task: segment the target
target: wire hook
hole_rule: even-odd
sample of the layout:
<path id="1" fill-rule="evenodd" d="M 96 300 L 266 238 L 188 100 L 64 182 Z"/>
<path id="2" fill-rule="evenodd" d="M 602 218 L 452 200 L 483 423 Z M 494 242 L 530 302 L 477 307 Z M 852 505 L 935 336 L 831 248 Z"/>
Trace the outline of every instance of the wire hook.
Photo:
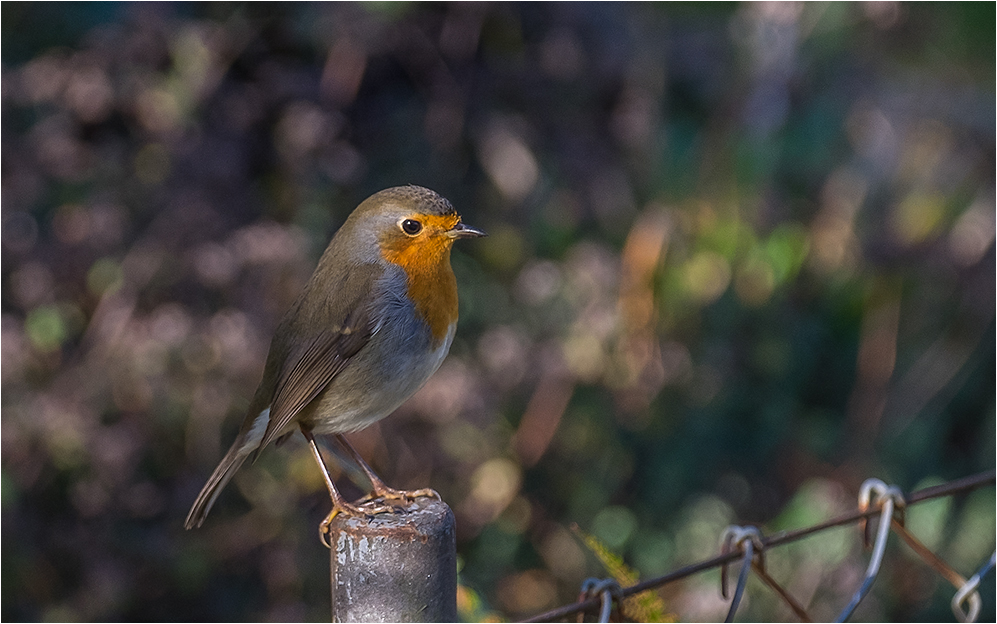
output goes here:
<path id="1" fill-rule="evenodd" d="M 981 600 L 978 590 L 981 579 L 995 567 L 996 550 L 984 565 L 958 589 L 952 599 L 951 606 L 953 613 L 959 622 L 976 622 L 981 609 Z M 968 600 L 968 610 L 963 610 L 962 604 Z"/>
<path id="2" fill-rule="evenodd" d="M 755 526 L 743 527 L 732 525 L 726 528 L 721 538 L 722 555 L 731 552 L 735 546 L 745 550 L 738 582 L 727 621 L 732 620 L 746 585 L 748 567 L 754 570 L 757 576 L 775 592 L 803 622 L 813 621 L 804 608 L 776 581 L 766 572 L 765 563 L 764 542 L 760 532 Z M 728 575 L 728 563 L 722 563 L 721 568 L 721 595 L 726 599 L 728 595 L 727 581 Z"/>
<path id="3" fill-rule="evenodd" d="M 621 610 L 622 608 L 622 598 L 621 589 L 617 581 L 611 578 L 607 579 L 588 578 L 584 580 L 581 586 L 581 593 L 580 598 L 585 598 L 597 594 L 601 596 L 601 605 L 599 618 L 598 622 L 609 622 L 614 596 L 616 599 Z"/>
<path id="4" fill-rule="evenodd" d="M 861 486 L 859 496 L 859 508 L 863 512 L 869 508 L 871 495 L 875 493 L 876 497 L 874 503 L 881 508 L 880 520 L 873 551 L 867 571 L 862 583 L 836 621 L 845 622 L 851 616 L 855 609 L 868 592 L 878 574 L 881 564 L 895 509 L 899 511 L 901 518 L 906 504 L 900 488 L 893 486 L 888 486 L 879 479 L 867 479 Z M 868 519 L 863 519 L 862 527 L 864 542 L 868 548 Z M 899 523 L 903 525 L 902 518 Z"/>
<path id="5" fill-rule="evenodd" d="M 763 545 L 760 532 L 757 527 L 749 526 L 745 527 L 734 525 L 726 527 L 721 537 L 721 550 L 723 555 L 730 552 L 736 547 L 743 551 L 742 563 L 730 608 L 725 622 L 732 622 L 744 591 L 749 573 L 757 551 L 760 566 L 764 569 L 764 562 Z M 727 586 L 728 564 L 724 563 L 721 567 L 721 596 L 726 599 L 728 595 Z"/>

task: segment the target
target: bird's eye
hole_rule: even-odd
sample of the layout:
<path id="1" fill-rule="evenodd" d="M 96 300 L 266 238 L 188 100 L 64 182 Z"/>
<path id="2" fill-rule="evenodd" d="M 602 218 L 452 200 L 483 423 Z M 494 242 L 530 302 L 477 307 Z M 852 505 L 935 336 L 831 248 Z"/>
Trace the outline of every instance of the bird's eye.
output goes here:
<path id="1" fill-rule="evenodd" d="M 422 230 L 423 226 L 421 222 L 411 219 L 406 219 L 401 222 L 401 228 L 406 235 L 415 236 Z"/>

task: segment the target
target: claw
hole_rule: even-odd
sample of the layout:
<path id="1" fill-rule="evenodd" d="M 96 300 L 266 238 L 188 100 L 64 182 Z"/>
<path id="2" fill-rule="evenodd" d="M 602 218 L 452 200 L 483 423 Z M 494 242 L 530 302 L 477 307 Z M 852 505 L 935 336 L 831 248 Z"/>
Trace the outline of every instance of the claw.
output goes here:
<path id="1" fill-rule="evenodd" d="M 392 513 L 396 512 L 396 508 L 389 505 L 371 505 L 371 501 L 362 499 L 356 504 L 350 504 L 348 503 L 334 506 L 328 515 L 319 525 L 319 532 L 320 540 L 325 547 L 331 550 L 331 544 L 329 537 L 331 532 L 330 527 L 331 522 L 337 515 L 342 514 L 353 516 L 363 516 L 369 519 L 378 514 L 383 513 Z"/>
<path id="2" fill-rule="evenodd" d="M 427 488 L 411 491 L 396 490 L 392 488 L 384 487 L 376 491 L 369 493 L 357 501 L 361 505 L 380 499 L 387 501 L 401 501 L 400 506 L 406 506 L 414 499 L 422 497 L 432 498 L 438 500 L 442 500 L 441 496 L 433 489 Z"/>
<path id="3" fill-rule="evenodd" d="M 359 507 L 341 500 L 338 504 L 334 502 L 333 507 L 325 519 L 319 524 L 319 532 L 320 540 L 327 548 L 331 549 L 331 544 L 329 540 L 330 526 L 332 520 L 341 513 L 348 515 L 355 516 L 368 515 L 368 513 Z"/>
<path id="4" fill-rule="evenodd" d="M 319 532 L 320 540 L 325 547 L 331 550 L 331 544 L 329 540 L 330 531 L 329 527 L 332 520 L 341 511 L 336 507 L 333 508 L 324 520 L 319 524 Z"/>
<path id="5" fill-rule="evenodd" d="M 414 498 L 425 497 L 434 499 L 438 501 L 442 501 L 442 498 L 440 494 L 434 490 L 430 488 L 425 488 L 409 492 L 408 491 L 408 495 Z"/>

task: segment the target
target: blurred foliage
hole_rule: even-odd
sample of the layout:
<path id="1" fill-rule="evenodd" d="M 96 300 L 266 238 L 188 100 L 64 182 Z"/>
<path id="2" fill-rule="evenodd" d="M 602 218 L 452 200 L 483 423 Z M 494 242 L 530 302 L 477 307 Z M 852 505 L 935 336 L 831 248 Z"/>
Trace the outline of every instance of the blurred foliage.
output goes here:
<path id="1" fill-rule="evenodd" d="M 327 620 L 329 612 L 327 553 L 314 534 L 330 503 L 301 442 L 269 451 L 237 475 L 201 531 L 182 531 L 186 510 L 234 434 L 261 373 L 269 337 L 335 228 L 364 197 L 384 187 L 416 182 L 439 191 L 491 237 L 459 247 L 453 260 L 461 291 L 461 324 L 451 355 L 428 385 L 393 416 L 352 439 L 392 486 L 437 488 L 458 514 L 462 614 L 468 618 L 517 618 L 575 599 L 582 579 L 606 573 L 568 528 L 575 522 L 644 578 L 714 555 L 726 524 L 760 523 L 766 532 L 802 526 L 854 507 L 860 481 L 872 475 L 907 489 L 994 468 L 995 9 L 993 3 L 498 4 L 2 3 L 2 615 L 5 620 Z M 867 563 L 855 530 L 842 528 L 769 554 L 767 569 L 818 617 L 829 619 L 846 603 Z M 969 576 L 994 549 L 994 491 L 912 508 L 909 520 L 924 541 Z M 880 579 L 855 616 L 859 620 L 948 620 L 949 586 L 893 543 Z M 683 620 L 718 620 L 726 611 L 715 570 L 664 588 L 665 611 Z M 750 620 L 788 619 L 790 613 L 755 579 L 738 616 Z M 993 579 L 984 586 L 983 621 L 994 620 Z"/>

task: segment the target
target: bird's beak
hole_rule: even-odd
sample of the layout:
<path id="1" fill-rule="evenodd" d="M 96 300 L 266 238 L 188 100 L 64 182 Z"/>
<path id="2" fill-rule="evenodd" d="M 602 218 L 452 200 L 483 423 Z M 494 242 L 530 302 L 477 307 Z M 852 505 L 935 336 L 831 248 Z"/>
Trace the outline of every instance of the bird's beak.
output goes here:
<path id="1" fill-rule="evenodd" d="M 450 237 L 455 239 L 460 238 L 471 238 L 488 236 L 485 232 L 466 225 L 464 223 L 458 222 L 454 227 L 446 232 Z"/>

